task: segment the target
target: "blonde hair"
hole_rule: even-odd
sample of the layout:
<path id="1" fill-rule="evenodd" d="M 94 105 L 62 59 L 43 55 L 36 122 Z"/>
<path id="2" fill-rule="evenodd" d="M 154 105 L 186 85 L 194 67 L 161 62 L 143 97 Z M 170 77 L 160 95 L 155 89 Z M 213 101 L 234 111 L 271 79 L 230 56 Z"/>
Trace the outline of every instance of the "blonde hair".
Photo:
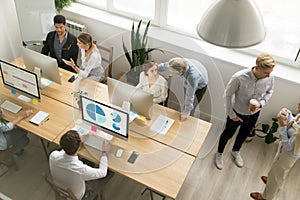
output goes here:
<path id="1" fill-rule="evenodd" d="M 186 60 L 182 58 L 178 57 L 174 57 L 176 58 L 172 58 L 171 61 L 170 59 L 168 63 L 170 68 L 172 68 L 172 69 L 181 73 L 184 73 L 186 71 L 188 64 Z"/>
<path id="2" fill-rule="evenodd" d="M 275 64 L 275 61 L 274 60 L 270 55 L 266 54 L 261 54 L 263 55 L 259 55 L 256 60 L 256 65 L 259 67 L 264 69 L 269 68 L 274 68 Z"/>

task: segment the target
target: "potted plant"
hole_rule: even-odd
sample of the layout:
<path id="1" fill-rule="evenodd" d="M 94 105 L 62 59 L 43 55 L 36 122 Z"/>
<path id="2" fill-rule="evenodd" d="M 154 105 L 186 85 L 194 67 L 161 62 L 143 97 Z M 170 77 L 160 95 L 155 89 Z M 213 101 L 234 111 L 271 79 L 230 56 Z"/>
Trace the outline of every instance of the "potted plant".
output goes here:
<path id="1" fill-rule="evenodd" d="M 87 95 L 88 93 L 83 91 L 79 89 L 76 91 L 71 92 L 71 93 L 75 99 L 76 103 L 77 102 L 79 109 L 81 108 L 81 104 L 80 97 L 82 95 Z"/>
<path id="2" fill-rule="evenodd" d="M 136 31 L 135 29 L 134 22 L 133 20 L 131 31 L 131 38 L 130 42 L 131 46 L 131 52 L 129 51 L 125 45 L 123 38 L 122 37 L 123 48 L 127 60 L 130 65 L 130 71 L 126 74 L 127 78 L 127 81 L 132 84 L 137 85 L 139 80 L 139 75 L 141 71 L 141 66 L 146 60 L 150 59 L 150 52 L 155 51 L 153 50 L 158 50 L 164 53 L 162 49 L 156 48 L 149 48 L 147 47 L 148 41 L 148 35 L 147 37 L 149 27 L 150 25 L 150 19 L 147 24 L 144 32 L 141 36 L 140 29 L 142 23 L 141 19 L 138 24 Z"/>
<path id="3" fill-rule="evenodd" d="M 63 8 L 66 7 L 70 6 L 73 2 L 76 2 L 76 0 L 55 0 L 55 7 L 58 13 L 60 13 Z"/>
<path id="4" fill-rule="evenodd" d="M 272 118 L 272 122 L 271 126 L 268 124 L 263 124 L 262 123 L 261 128 L 257 128 L 257 127 L 259 124 L 254 127 L 252 131 L 252 134 L 253 136 L 256 135 L 260 137 L 264 137 L 265 138 L 265 142 L 266 144 L 270 144 L 274 142 L 279 138 L 273 134 L 276 133 L 279 126 L 277 122 L 279 120 L 276 118 Z M 257 131 L 261 132 L 262 133 L 257 133 Z"/>

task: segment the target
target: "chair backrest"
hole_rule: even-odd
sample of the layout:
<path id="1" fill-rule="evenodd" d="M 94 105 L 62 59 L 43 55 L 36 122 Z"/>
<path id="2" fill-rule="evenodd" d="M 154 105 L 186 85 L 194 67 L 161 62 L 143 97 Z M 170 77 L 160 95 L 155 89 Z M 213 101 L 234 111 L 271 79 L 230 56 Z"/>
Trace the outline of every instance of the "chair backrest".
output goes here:
<path id="1" fill-rule="evenodd" d="M 97 48 L 98 48 L 102 58 L 102 66 L 105 70 L 105 77 L 104 81 L 105 81 L 107 77 L 113 78 L 112 77 L 112 70 L 113 54 L 113 47 L 107 47 L 97 44 Z"/>
<path id="2" fill-rule="evenodd" d="M 12 150 L 12 146 L 10 146 L 5 150 L 0 150 L 0 160 L 2 160 L 7 157 L 9 157 L 11 159 L 12 163 L 15 167 L 16 170 L 18 170 L 18 166 L 15 159 L 14 154 Z"/>
<path id="3" fill-rule="evenodd" d="M 71 190 L 67 188 L 64 188 L 54 183 L 54 182 L 51 176 L 47 174 L 43 174 L 43 175 L 45 178 L 46 182 L 50 185 L 53 190 L 54 190 L 55 194 L 57 200 L 60 199 L 77 200 L 77 199 Z"/>

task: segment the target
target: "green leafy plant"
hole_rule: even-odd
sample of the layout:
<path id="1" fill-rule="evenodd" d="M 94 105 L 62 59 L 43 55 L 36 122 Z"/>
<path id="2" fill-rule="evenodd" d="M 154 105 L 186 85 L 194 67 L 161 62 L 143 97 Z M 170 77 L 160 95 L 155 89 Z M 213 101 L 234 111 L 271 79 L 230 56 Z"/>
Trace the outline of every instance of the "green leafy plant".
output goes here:
<path id="1" fill-rule="evenodd" d="M 274 142 L 279 138 L 274 135 L 274 133 L 276 133 L 279 126 L 278 123 L 278 119 L 276 118 L 272 118 L 272 123 L 271 125 L 267 124 L 263 124 L 262 123 L 261 128 L 257 128 L 257 126 L 254 127 L 252 131 L 253 136 L 254 135 L 258 135 L 259 137 L 263 137 L 265 138 L 265 142 L 266 144 L 270 144 Z M 257 131 L 264 133 L 262 135 L 257 133 Z"/>
<path id="2" fill-rule="evenodd" d="M 148 43 L 148 35 L 147 37 L 149 27 L 150 25 L 150 19 L 147 24 L 144 32 L 141 36 L 140 30 L 142 22 L 142 20 L 140 20 L 138 24 L 136 31 L 135 29 L 134 22 L 133 20 L 131 31 L 131 53 L 125 45 L 123 38 L 122 37 L 123 48 L 127 60 L 130 65 L 131 69 L 141 65 L 147 60 L 151 57 L 149 53 L 155 50 L 159 50 L 160 52 L 164 53 L 164 51 L 158 48 L 149 48 L 147 47 Z"/>
<path id="3" fill-rule="evenodd" d="M 62 12 L 61 11 L 64 7 L 68 7 L 74 2 L 76 2 L 76 0 L 55 0 L 55 6 L 58 13 Z"/>
<path id="4" fill-rule="evenodd" d="M 81 95 L 87 95 L 89 94 L 85 91 L 83 91 L 79 89 L 76 91 L 71 92 L 71 93 L 75 99 L 76 103 L 77 102 L 79 109 L 81 107 L 81 103 L 80 98 Z"/>

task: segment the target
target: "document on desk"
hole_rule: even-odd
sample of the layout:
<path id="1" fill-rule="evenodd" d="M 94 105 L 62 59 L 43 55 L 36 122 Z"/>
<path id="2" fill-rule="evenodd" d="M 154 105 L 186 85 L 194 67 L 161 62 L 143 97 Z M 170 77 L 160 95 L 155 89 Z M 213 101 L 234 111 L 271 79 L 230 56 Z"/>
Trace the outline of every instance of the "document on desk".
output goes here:
<path id="1" fill-rule="evenodd" d="M 32 117 L 29 121 L 34 124 L 36 125 L 40 125 L 44 122 L 49 119 L 49 113 L 47 113 L 43 111 L 40 111 Z"/>
<path id="2" fill-rule="evenodd" d="M 164 135 L 166 134 L 174 122 L 174 119 L 172 119 L 163 115 L 159 115 L 158 117 L 151 126 L 150 129 L 151 131 Z"/>

